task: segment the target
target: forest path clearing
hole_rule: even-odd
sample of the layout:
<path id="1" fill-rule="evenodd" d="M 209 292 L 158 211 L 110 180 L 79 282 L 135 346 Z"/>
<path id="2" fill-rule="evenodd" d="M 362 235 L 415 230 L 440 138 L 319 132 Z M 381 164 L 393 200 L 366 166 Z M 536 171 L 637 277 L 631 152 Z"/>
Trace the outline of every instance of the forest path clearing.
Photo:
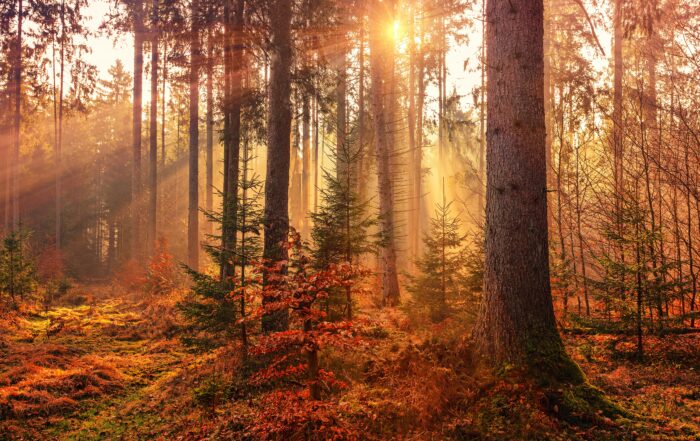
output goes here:
<path id="1" fill-rule="evenodd" d="M 149 316 L 143 313 L 144 306 L 133 300 L 95 299 L 89 294 L 85 296 L 73 295 L 75 304 L 65 304 L 18 321 L 18 330 L 5 347 L 0 349 L 0 394 L 0 439 L 49 439 L 72 440 L 129 439 L 128 432 L 159 419 L 156 411 L 124 412 L 151 392 L 155 384 L 179 365 L 184 355 L 178 343 L 150 335 Z"/>

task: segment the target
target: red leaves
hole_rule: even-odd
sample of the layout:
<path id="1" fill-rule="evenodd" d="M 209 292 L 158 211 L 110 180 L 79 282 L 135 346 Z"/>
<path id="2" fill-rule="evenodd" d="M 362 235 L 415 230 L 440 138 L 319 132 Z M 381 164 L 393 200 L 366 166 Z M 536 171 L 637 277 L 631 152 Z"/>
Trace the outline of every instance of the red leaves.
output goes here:
<path id="1" fill-rule="evenodd" d="M 289 244 L 290 260 L 275 264 L 265 263 L 257 264 L 254 272 L 260 280 L 264 274 L 267 283 L 257 284 L 248 291 L 265 302 L 246 318 L 252 321 L 281 310 L 289 310 L 289 323 L 290 329 L 261 336 L 248 352 L 252 355 L 266 358 L 268 362 L 266 367 L 256 372 L 250 379 L 251 385 L 260 386 L 265 384 L 277 387 L 278 391 L 270 395 L 271 399 L 283 401 L 274 404 L 275 416 L 260 423 L 256 430 L 257 437 L 262 439 L 283 437 L 303 427 L 313 430 L 322 430 L 324 440 L 329 438 L 328 433 L 336 433 L 330 439 L 346 438 L 336 424 L 335 419 L 327 414 L 328 408 L 319 399 L 324 391 L 328 393 L 348 388 L 347 383 L 320 367 L 320 350 L 327 347 L 350 349 L 357 347 L 361 342 L 354 329 L 354 323 L 346 321 L 329 322 L 324 306 L 333 290 L 352 288 L 356 280 L 367 272 L 348 263 L 332 265 L 320 270 L 312 266 L 293 237 Z M 299 413 L 299 407 L 306 410 Z"/>

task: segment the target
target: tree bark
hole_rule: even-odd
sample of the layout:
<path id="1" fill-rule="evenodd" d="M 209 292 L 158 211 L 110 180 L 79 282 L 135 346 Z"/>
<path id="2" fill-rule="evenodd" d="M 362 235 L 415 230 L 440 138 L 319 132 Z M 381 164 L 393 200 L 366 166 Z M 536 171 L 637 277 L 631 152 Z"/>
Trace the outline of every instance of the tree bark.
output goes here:
<path id="1" fill-rule="evenodd" d="M 268 90 L 269 107 L 268 120 L 268 149 L 265 187 L 264 228 L 264 244 L 263 257 L 269 265 L 278 265 L 280 271 L 285 272 L 285 263 L 288 256 L 287 244 L 289 228 L 289 202 L 290 136 L 292 115 L 291 108 L 291 67 L 293 58 L 291 36 L 291 21 L 292 13 L 291 2 L 284 0 L 271 0 L 269 4 L 271 32 L 269 52 L 270 56 L 270 78 Z M 288 312 L 284 308 L 268 312 L 264 315 L 262 322 L 263 332 L 271 332 L 288 329 Z M 263 284 L 268 287 L 274 283 L 274 277 L 270 277 L 273 270 L 269 269 L 265 271 Z M 279 299 L 274 296 L 266 295 L 263 299 L 263 305 L 269 305 Z"/>
<path id="2" fill-rule="evenodd" d="M 507 362 L 527 367 L 541 374 L 572 382 L 583 382 L 583 374 L 567 356 L 556 327 L 549 276 L 546 183 L 546 133 L 544 116 L 543 63 L 543 0 L 512 0 L 508 2 L 490 1 L 487 7 L 487 56 L 488 62 L 487 105 L 487 165 L 486 248 L 484 282 L 484 296 L 474 333 L 475 342 L 484 361 L 494 367 Z"/>
<path id="3" fill-rule="evenodd" d="M 141 187 L 141 158 L 142 136 L 142 93 L 143 71 L 143 0 L 136 0 L 134 7 L 134 62 L 132 124 L 132 156 L 131 197 L 132 234 L 131 241 L 132 258 L 140 260 L 141 256 L 140 213 Z"/>
<path id="4" fill-rule="evenodd" d="M 158 33 L 158 0 L 153 0 L 152 6 L 151 41 L 151 73 L 150 122 L 149 126 L 150 136 L 149 175 L 148 242 L 147 246 L 149 251 L 149 255 L 152 255 L 155 249 L 155 242 L 157 238 L 157 215 L 158 185 L 157 180 L 158 158 L 158 86 L 159 53 L 158 46 L 159 42 Z"/>
<path id="5" fill-rule="evenodd" d="M 309 96 L 303 97 L 302 112 L 302 190 L 301 200 L 302 222 L 302 232 L 304 237 L 307 238 L 310 230 L 308 223 L 310 208 L 310 184 L 311 168 L 310 159 L 311 153 L 310 149 L 311 137 L 311 113 Z"/>
<path id="6" fill-rule="evenodd" d="M 55 151 L 55 243 L 56 249 L 60 250 L 62 245 L 62 181 L 63 167 L 62 154 L 63 132 L 64 108 L 63 102 L 64 98 L 65 51 L 66 38 L 65 19 L 65 1 L 62 1 L 60 14 L 61 28 L 60 59 L 60 67 L 59 74 L 60 78 L 58 104 L 58 118 L 57 133 Z"/>
<path id="7" fill-rule="evenodd" d="M 212 213 L 213 209 L 213 146 L 214 142 L 213 137 L 214 128 L 213 113 L 213 79 L 214 57 L 213 51 L 214 47 L 213 35 L 211 17 L 209 19 L 209 26 L 207 26 L 207 44 L 206 99 L 206 177 L 205 200 L 205 209 L 208 213 Z M 212 235 L 214 230 L 212 222 L 207 221 L 206 231 L 208 235 Z M 210 5 L 209 12 L 210 17 L 213 11 Z"/>
<path id="8" fill-rule="evenodd" d="M 400 298 L 396 260 L 393 189 L 391 179 L 391 146 L 388 134 L 387 109 L 385 100 L 394 98 L 385 96 L 387 91 L 384 80 L 386 75 L 391 75 L 386 65 L 387 53 L 391 49 L 387 44 L 382 25 L 388 23 L 391 9 L 380 0 L 375 0 L 370 11 L 370 64 L 372 88 L 372 111 L 374 119 L 374 139 L 377 158 L 377 168 L 379 195 L 380 230 L 382 235 L 382 301 L 385 306 L 393 306 L 398 305 Z"/>
<path id="9" fill-rule="evenodd" d="M 242 71 L 245 66 L 243 59 L 245 54 L 242 36 L 244 24 L 244 14 L 245 0 L 237 0 L 234 6 L 227 1 L 225 5 L 224 68 L 225 74 L 224 83 L 224 178 L 222 242 L 221 280 L 225 281 L 234 275 L 234 267 L 232 257 L 236 246 L 237 212 L 241 134 L 241 101 L 243 96 L 242 79 Z"/>
<path id="10" fill-rule="evenodd" d="M 188 266 L 197 271 L 199 267 L 199 195 L 198 176 L 199 158 L 199 64 L 201 60 L 199 34 L 199 20 L 197 16 L 199 7 L 199 0 L 193 0 L 191 7 L 192 21 L 191 26 L 189 88 L 189 166 L 188 231 Z"/>
<path id="11" fill-rule="evenodd" d="M 14 231 L 18 230 L 20 226 L 20 174 L 21 170 L 20 153 L 21 125 L 21 100 L 22 78 L 22 66 L 23 60 L 22 53 L 23 25 L 24 5 L 23 0 L 18 0 L 18 22 L 13 71 L 13 97 L 14 101 L 13 106 L 13 143 L 12 164 L 11 168 L 12 174 L 12 226 Z"/>

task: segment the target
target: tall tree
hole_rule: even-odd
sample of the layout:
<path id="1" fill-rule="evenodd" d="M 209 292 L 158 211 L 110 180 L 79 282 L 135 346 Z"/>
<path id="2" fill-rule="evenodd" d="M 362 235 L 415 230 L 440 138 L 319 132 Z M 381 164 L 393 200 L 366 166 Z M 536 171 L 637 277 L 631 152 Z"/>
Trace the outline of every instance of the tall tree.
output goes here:
<path id="1" fill-rule="evenodd" d="M 395 230 L 394 221 L 394 200 L 391 170 L 392 144 L 389 137 L 387 107 L 393 105 L 387 101 L 394 99 L 387 96 L 390 85 L 387 76 L 393 76 L 387 63 L 388 51 L 393 50 L 390 46 L 385 30 L 389 28 L 394 5 L 388 5 L 380 0 L 374 0 L 370 11 L 370 65 L 372 89 L 371 105 L 374 122 L 374 139 L 377 158 L 379 201 L 380 229 L 382 236 L 381 250 L 383 279 L 382 284 L 382 294 L 383 304 L 393 306 L 399 303 L 399 287 L 396 260 Z"/>
<path id="2" fill-rule="evenodd" d="M 268 117 L 268 141 L 267 164 L 265 187 L 264 228 L 264 245 L 263 256 L 268 265 L 283 266 L 278 270 L 285 271 L 284 264 L 288 255 L 287 244 L 289 228 L 289 202 L 290 135 L 292 118 L 291 103 L 291 67 L 293 58 L 291 36 L 292 2 L 288 0 L 271 0 L 268 6 L 271 33 L 268 51 L 270 58 L 270 79 L 268 89 L 269 110 Z M 278 310 L 263 317 L 263 330 L 268 333 L 288 328 L 288 311 Z M 264 285 L 269 286 L 275 277 L 266 270 Z M 269 295 L 263 298 L 263 304 L 274 303 L 276 299 Z"/>
<path id="3" fill-rule="evenodd" d="M 205 198 L 205 208 L 207 213 L 211 213 L 213 209 L 213 143 L 214 121 L 213 112 L 214 100 L 213 96 L 214 54 L 214 50 L 213 15 L 211 4 L 210 4 L 207 12 L 207 49 L 206 82 L 206 175 Z M 213 234 L 213 223 L 208 220 L 206 230 L 209 235 Z"/>
<path id="4" fill-rule="evenodd" d="M 546 170 L 543 74 L 543 0 L 513 0 L 509 2 L 489 1 L 486 12 L 487 26 L 486 46 L 488 63 L 487 102 L 487 189 L 484 297 L 475 329 L 475 341 L 486 362 L 495 365 L 508 362 L 540 370 L 542 374 L 568 381 L 583 382 L 583 375 L 568 357 L 556 327 L 549 276 L 546 188 Z"/>
<path id="5" fill-rule="evenodd" d="M 158 150 L 158 128 L 157 124 L 158 114 L 158 86 L 159 52 L 158 48 L 159 42 L 159 22 L 158 11 L 159 7 L 158 0 L 153 0 L 152 5 L 152 13 L 150 33 L 151 55 L 150 117 L 149 130 L 150 137 L 149 166 L 149 201 L 148 216 L 147 247 L 149 251 L 149 256 L 153 253 L 157 236 L 157 201 L 158 197 L 157 172 Z"/>
<path id="6" fill-rule="evenodd" d="M 54 74 L 54 118 L 56 126 L 55 129 L 55 189 L 55 245 L 57 249 L 61 249 L 62 241 L 62 179 L 63 171 L 62 154 L 63 132 L 64 108 L 64 85 L 65 63 L 66 36 L 65 7 L 65 0 L 61 0 L 60 21 L 61 28 L 60 35 L 59 64 L 59 79 L 60 83 L 57 88 L 55 84 L 55 71 Z M 56 98 L 56 92 L 58 89 L 58 98 Z"/>
<path id="7" fill-rule="evenodd" d="M 22 67 L 23 59 L 22 54 L 24 6 L 23 0 L 18 0 L 17 31 L 16 41 L 14 47 L 12 82 L 13 88 L 13 115 L 12 132 L 13 146 L 11 172 L 12 204 L 12 226 L 15 231 L 19 229 L 20 225 L 20 173 L 21 169 L 20 156 L 21 122 L 22 80 Z"/>
<path id="8" fill-rule="evenodd" d="M 138 259 L 141 257 L 140 226 L 141 172 L 142 121 L 142 93 L 143 71 L 143 0 L 135 0 L 133 14 L 134 44 L 134 66 L 133 89 L 132 138 L 132 158 L 131 197 L 132 233 L 131 242 L 132 258 Z"/>
<path id="9" fill-rule="evenodd" d="M 245 66 L 243 59 L 245 55 L 243 35 L 245 20 L 245 0 L 236 0 L 235 5 L 228 1 L 224 5 L 224 117 L 224 181 L 222 227 L 222 239 L 221 280 L 225 281 L 234 274 L 233 261 L 232 257 L 236 248 L 237 212 L 240 150 L 241 140 L 241 106 L 243 94 L 242 79 L 242 72 Z"/>
<path id="10" fill-rule="evenodd" d="M 188 202 L 188 225 L 187 229 L 188 245 L 188 266 L 196 271 L 199 266 L 199 185 L 199 105 L 199 65 L 201 61 L 199 33 L 199 0 L 192 0 L 191 7 L 190 62 L 189 77 L 189 169 Z"/>

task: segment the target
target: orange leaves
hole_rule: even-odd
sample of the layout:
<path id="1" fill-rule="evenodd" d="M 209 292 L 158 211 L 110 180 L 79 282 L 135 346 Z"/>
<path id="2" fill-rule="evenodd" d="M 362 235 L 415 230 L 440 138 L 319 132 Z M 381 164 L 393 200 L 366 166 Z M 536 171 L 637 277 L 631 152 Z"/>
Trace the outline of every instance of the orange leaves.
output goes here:
<path id="1" fill-rule="evenodd" d="M 157 239 L 155 250 L 153 255 L 150 259 L 148 265 L 145 278 L 145 287 L 151 294 L 162 295 L 171 293 L 177 287 L 177 273 L 173 257 L 168 250 L 167 240 L 164 238 Z"/>

